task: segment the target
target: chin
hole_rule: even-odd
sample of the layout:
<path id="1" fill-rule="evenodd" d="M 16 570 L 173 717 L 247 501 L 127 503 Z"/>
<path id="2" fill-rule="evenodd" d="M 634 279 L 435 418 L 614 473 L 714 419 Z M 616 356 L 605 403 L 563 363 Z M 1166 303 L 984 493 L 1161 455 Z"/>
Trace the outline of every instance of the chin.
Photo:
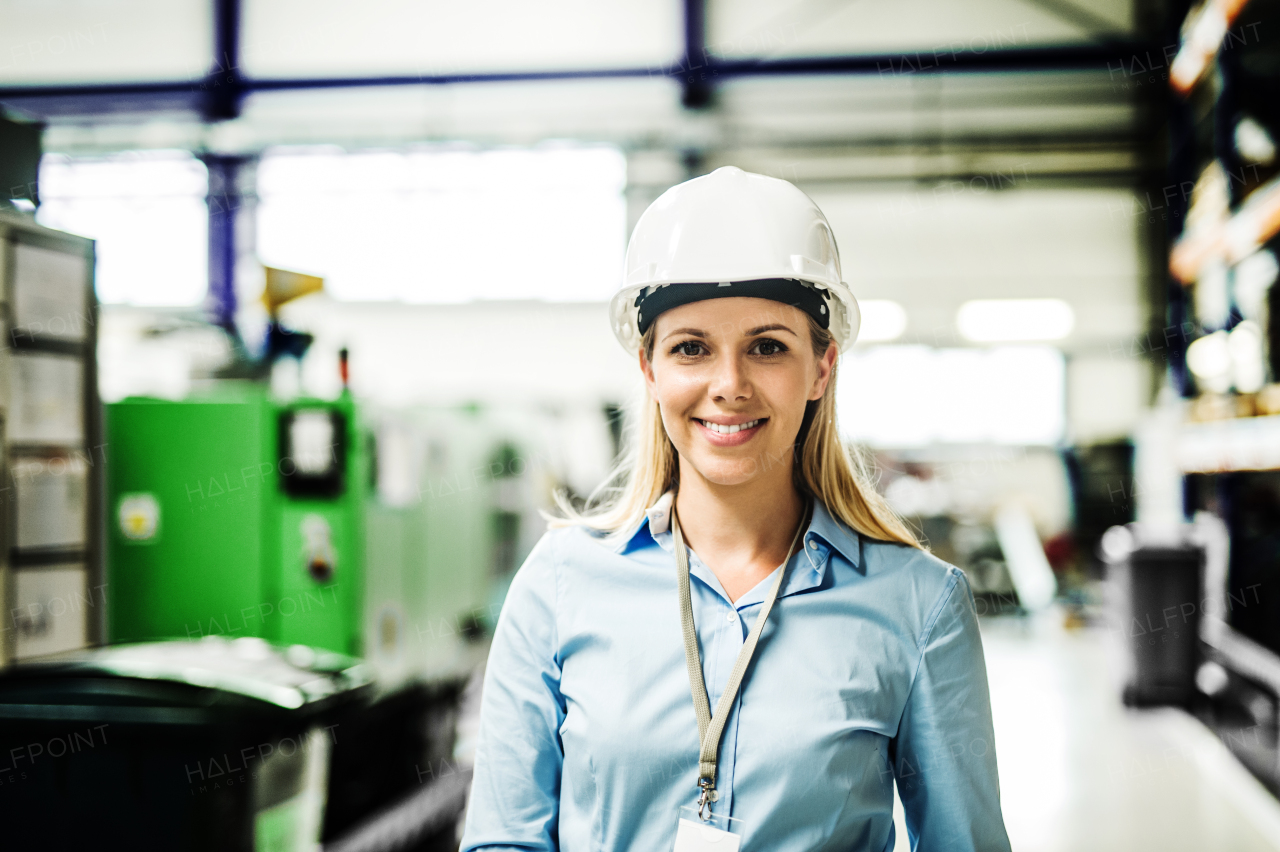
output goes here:
<path id="1" fill-rule="evenodd" d="M 761 473 L 761 465 L 754 455 L 737 458 L 699 458 L 689 459 L 690 464 L 700 476 L 712 484 L 723 486 L 732 486 L 746 483 L 755 479 Z"/>

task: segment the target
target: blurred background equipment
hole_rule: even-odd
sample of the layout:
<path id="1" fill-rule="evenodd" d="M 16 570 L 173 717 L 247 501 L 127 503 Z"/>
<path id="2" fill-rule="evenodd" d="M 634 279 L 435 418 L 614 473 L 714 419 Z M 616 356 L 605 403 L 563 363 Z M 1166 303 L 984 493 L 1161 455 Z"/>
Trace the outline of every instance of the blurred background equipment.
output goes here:
<path id="1" fill-rule="evenodd" d="M 230 389 L 209 397 L 178 401 L 132 398 L 107 406 L 107 440 L 114 453 L 108 476 L 108 502 L 113 508 L 108 537 L 108 581 L 118 593 L 109 602 L 109 638 L 116 642 L 218 635 L 253 635 L 283 644 L 308 644 L 354 655 L 362 645 L 359 609 L 364 599 L 363 514 L 368 478 L 352 402 L 299 401 L 277 406 L 261 389 Z M 289 617 L 301 611 L 307 618 Z"/>
<path id="2" fill-rule="evenodd" d="M 1202 547 L 1185 528 L 1159 529 L 1135 524 L 1111 528 L 1103 537 L 1100 547 L 1108 566 L 1117 604 L 1116 618 L 1127 652 L 1124 697 L 1125 704 L 1193 704 L 1196 692 L 1196 680 L 1201 659 L 1199 634 L 1205 559 Z"/>
<path id="3" fill-rule="evenodd" d="M 1013 585 L 1022 606 L 1032 611 L 1041 610 L 1053 602 L 1057 589 L 1057 584 L 1044 548 L 1036 532 L 1033 520 L 1025 508 L 1017 504 L 1008 504 L 998 509 L 995 519 L 996 535 L 1001 551 L 1005 556 Z"/>
<path id="4" fill-rule="evenodd" d="M 273 317 L 277 316 L 280 307 L 288 302 L 306 295 L 321 292 L 324 288 L 324 278 L 291 271 L 266 267 L 265 272 L 265 283 L 263 295 L 263 301 L 267 308 L 269 315 Z"/>
<path id="5" fill-rule="evenodd" d="M 9 736 L 21 736 L 27 747 L 12 749 L 6 762 L 9 774 L 23 780 L 5 793 L 6 825 L 13 843 L 38 844 L 55 829 L 59 849 L 91 844 L 108 835 L 112 843 L 134 847 L 202 850 L 311 849 L 324 819 L 333 752 L 349 708 L 369 687 L 368 674 L 356 659 L 295 646 L 282 654 L 260 640 L 244 637 L 237 639 L 144 644 L 82 651 L 20 666 L 0 683 L 0 717 Z M 67 820 L 52 830 L 47 818 L 58 811 L 79 813 L 91 818 Z M 77 772 L 66 773 L 57 758 L 82 753 Z"/>
<path id="6" fill-rule="evenodd" d="M 637 218 L 667 188 L 727 165 L 795 182 L 825 213 L 863 319 L 857 344 L 842 355 L 837 406 L 843 435 L 871 464 L 882 492 L 939 556 L 965 571 L 980 616 L 992 687 L 1005 816 L 1016 849 L 1280 850 L 1280 261 L 1280 9 L 1275 1 L 936 0 L 768 3 L 714 0 L 466 4 L 228 0 L 77 4 L 0 1 L 0 406 L 4 453 L 0 487 L 0 754 L 46 747 L 88 718 L 118 740 L 0 770 L 0 822 L 134 817 L 156 839 L 205 825 L 197 841 L 233 848 L 451 849 L 467 783 L 486 646 L 512 575 L 542 533 L 556 489 L 581 502 L 600 486 L 621 446 L 638 371 L 612 338 L 608 307 Z M 192 795 L 183 769 L 200 755 L 304 736 L 319 725 L 333 736 L 314 759 L 264 762 L 245 784 Z M 286 708 L 270 698 L 280 679 L 331 684 L 331 697 Z M 106 771 L 117 781 L 106 794 L 70 796 Z M 315 661 L 351 657 L 349 683 Z"/>
<path id="7" fill-rule="evenodd" d="M 103 641 L 105 597 L 100 535 L 102 469 L 105 459 L 101 430 L 96 366 L 97 305 L 94 293 L 94 242 L 48 229 L 15 212 L 0 210 L 0 293 L 4 294 L 6 345 L 0 348 L 0 385 L 3 401 L 4 489 L 0 539 L 7 551 L 0 573 L 0 593 L 7 619 L 0 637 L 0 661 L 19 660 L 76 648 Z"/>
<path id="8" fill-rule="evenodd" d="M 462 689 L 482 659 L 506 584 L 532 545 L 530 527 L 538 523 L 533 501 L 523 488 L 536 463 L 529 432 L 503 428 L 499 419 L 479 408 L 420 412 L 385 422 L 380 431 L 367 427 L 349 393 L 336 400 L 274 399 L 259 385 L 222 381 L 205 394 L 180 401 L 131 398 L 107 405 L 107 443 L 114 449 L 106 491 L 113 513 L 108 524 L 109 641 L 223 639 L 268 641 L 277 647 L 301 646 L 363 657 L 374 677 L 374 693 L 355 710 L 332 717 L 342 734 L 333 744 L 322 838 L 338 839 L 380 808 L 410 796 L 422 783 L 421 771 L 452 759 L 452 727 Z"/>
<path id="9" fill-rule="evenodd" d="M 0 189 L 0 207 L 13 207 L 19 209 L 34 210 L 39 198 L 38 189 L 38 170 L 42 152 L 41 144 L 43 124 L 36 122 L 17 122 L 0 115 Z"/>

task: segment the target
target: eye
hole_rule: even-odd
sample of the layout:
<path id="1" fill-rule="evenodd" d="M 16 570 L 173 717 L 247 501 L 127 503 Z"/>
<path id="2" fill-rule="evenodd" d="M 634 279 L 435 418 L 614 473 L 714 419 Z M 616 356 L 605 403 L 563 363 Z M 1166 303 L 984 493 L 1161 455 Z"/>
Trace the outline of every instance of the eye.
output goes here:
<path id="1" fill-rule="evenodd" d="M 706 349 L 702 343 L 696 340 L 687 340 L 676 344 L 670 351 L 673 354 L 682 357 L 691 358 L 698 357 L 706 353 Z"/>
<path id="2" fill-rule="evenodd" d="M 789 351 L 786 345 L 774 339 L 766 338 L 760 340 L 755 343 L 750 351 L 754 354 L 767 357 L 779 355 Z"/>

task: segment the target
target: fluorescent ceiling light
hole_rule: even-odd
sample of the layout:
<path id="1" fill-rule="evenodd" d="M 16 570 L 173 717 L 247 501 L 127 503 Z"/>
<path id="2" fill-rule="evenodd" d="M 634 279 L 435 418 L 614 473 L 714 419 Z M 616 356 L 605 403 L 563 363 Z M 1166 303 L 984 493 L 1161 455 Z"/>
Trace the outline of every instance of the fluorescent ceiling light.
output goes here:
<path id="1" fill-rule="evenodd" d="M 894 340 L 902 335 L 907 325 L 907 314 L 900 304 L 891 300 L 872 300 L 859 300 L 861 316 L 861 325 L 858 337 L 858 342 L 882 342 Z"/>
<path id="2" fill-rule="evenodd" d="M 1060 299 L 995 299 L 968 301 L 961 306 L 957 315 L 957 325 L 961 335 L 968 340 L 978 342 L 1027 341 L 1059 340 L 1069 335 L 1074 325 L 1074 314 L 1070 305 Z"/>

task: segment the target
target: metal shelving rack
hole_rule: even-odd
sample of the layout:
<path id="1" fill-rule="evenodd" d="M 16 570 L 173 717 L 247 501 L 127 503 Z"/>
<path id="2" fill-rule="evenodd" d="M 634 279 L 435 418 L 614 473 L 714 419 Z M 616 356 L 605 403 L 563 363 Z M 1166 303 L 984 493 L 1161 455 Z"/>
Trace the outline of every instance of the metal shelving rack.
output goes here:
<path id="1" fill-rule="evenodd" d="M 105 596 L 101 567 L 102 469 L 107 457 L 102 441 L 95 358 L 98 315 L 94 291 L 94 241 L 42 227 L 20 214 L 0 211 L 0 322 L 6 339 L 0 350 L 0 466 L 0 596 L 3 600 L 4 625 L 0 633 L 0 664 L 81 647 L 101 641 Z"/>
<path id="2" fill-rule="evenodd" d="M 1183 28 L 1180 49 L 1171 66 L 1170 81 L 1178 120 L 1172 124 L 1171 178 L 1181 187 L 1193 185 L 1215 163 L 1225 177 L 1226 206 L 1219 210 L 1211 200 L 1199 211 L 1182 197 L 1183 216 L 1172 227 L 1176 241 L 1170 253 L 1170 327 L 1182 329 L 1172 377 L 1185 398 L 1194 395 L 1185 355 L 1192 338 L 1184 330 L 1233 329 L 1245 317 L 1233 294 L 1226 326 L 1216 322 L 1204 329 L 1192 306 L 1191 291 L 1214 274 L 1235 276 L 1235 266 L 1263 248 L 1276 252 L 1280 221 L 1280 179 L 1271 163 L 1250 165 L 1247 174 L 1232 136 L 1237 122 L 1247 113 L 1245 94 L 1254 102 L 1275 102 L 1279 85 L 1274 74 L 1260 74 L 1256 65 L 1246 76 L 1240 54 L 1258 49 L 1264 38 L 1274 52 L 1274 38 L 1260 22 L 1275 6 L 1240 0 L 1207 0 L 1191 9 Z M 1255 394 L 1211 394 L 1196 401 L 1219 403 L 1199 408 L 1201 419 L 1182 423 L 1173 446 L 1176 465 L 1184 477 L 1187 512 L 1192 512 L 1198 494 L 1222 519 L 1221 544 L 1210 547 L 1200 634 L 1206 659 L 1220 664 L 1236 676 L 1267 691 L 1276 699 L 1271 725 L 1280 731 L 1280 656 L 1275 628 L 1260 629 L 1252 611 L 1260 606 L 1265 616 L 1268 590 L 1264 585 L 1257 600 L 1238 601 L 1232 590 L 1259 589 L 1245 584 L 1269 571 L 1268 558 L 1255 551 L 1245 559 L 1237 531 L 1244 479 L 1280 475 L 1280 419 L 1269 399 L 1280 380 L 1272 352 L 1270 386 Z M 1270 785 L 1280 784 L 1280 748 L 1273 739 L 1241 759 Z M 1277 136 L 1274 110 L 1253 117 L 1266 121 L 1273 136 Z M 1246 603 L 1252 627 L 1239 622 Z M 1246 580 L 1233 575 L 1240 569 L 1249 572 Z"/>
<path id="3" fill-rule="evenodd" d="M 1240 418 L 1185 424 L 1181 429 L 1176 445 L 1177 463 L 1182 473 L 1226 473 L 1240 471 L 1269 471 L 1280 470 L 1280 414 L 1263 417 Z"/>

